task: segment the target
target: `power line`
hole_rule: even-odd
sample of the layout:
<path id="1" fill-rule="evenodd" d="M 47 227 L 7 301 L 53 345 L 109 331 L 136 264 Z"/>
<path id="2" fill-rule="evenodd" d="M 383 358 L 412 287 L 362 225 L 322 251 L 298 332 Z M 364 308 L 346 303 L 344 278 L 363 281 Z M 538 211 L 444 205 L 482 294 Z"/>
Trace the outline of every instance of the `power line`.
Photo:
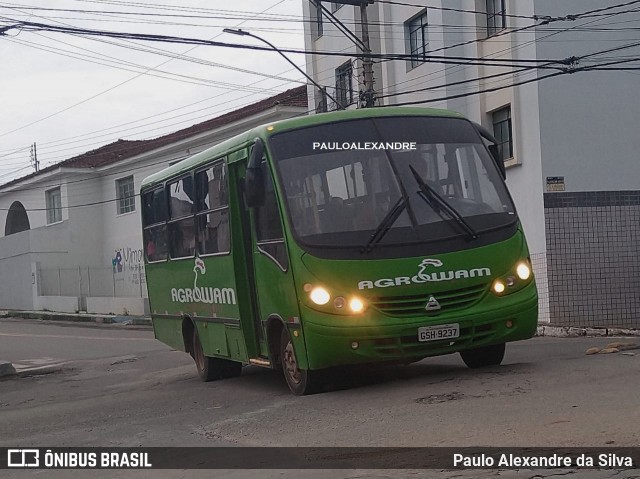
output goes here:
<path id="1" fill-rule="evenodd" d="M 552 37 L 560 33 L 564 33 L 571 31 L 602 21 L 602 18 L 597 18 L 581 24 L 563 28 L 541 38 L 535 39 L 494 53 L 493 56 L 511 51 L 515 51 L 533 43 L 537 43 L 542 40 Z M 457 67 L 454 66 L 448 67 L 433 73 L 425 76 L 430 76 L 434 74 L 446 72 L 451 69 L 455 69 Z M 406 81 L 398 82 L 386 88 L 392 88 L 409 82 L 413 80 L 404 80 Z M 619 12 L 612 12 L 609 16 L 617 16 Z M 463 71 L 469 68 L 467 65 L 460 70 Z M 618 6 L 606 7 L 609 8 L 615 8 Z M 423 84 L 430 80 L 420 82 Z M 618 22 L 612 24 L 623 23 L 625 22 Z M 613 23 L 603 24 L 605 25 L 609 25 Z M 584 12 L 580 15 L 590 12 Z M 437 78 L 443 78 L 441 76 Z"/>
<path id="2" fill-rule="evenodd" d="M 133 73 L 140 73 L 140 69 L 146 70 L 143 73 L 151 77 L 180 82 L 183 83 L 224 89 L 234 91 L 238 91 L 242 90 L 254 93 L 270 93 L 275 94 L 279 92 L 271 89 L 264 89 L 254 88 L 250 86 L 241 86 L 229 83 L 223 82 L 160 70 L 156 68 L 152 69 L 154 73 L 150 73 L 148 67 L 119 59 L 111 56 L 96 52 L 36 33 L 48 40 L 62 43 L 65 45 L 99 55 L 99 57 L 93 57 L 62 49 L 14 38 L 6 40 L 21 45 L 62 56 Z M 104 56 L 104 60 L 100 58 Z M 288 80 L 292 82 L 295 80 Z"/>
<path id="3" fill-rule="evenodd" d="M 402 2 L 391 0 L 377 0 L 377 3 L 401 6 L 411 7 L 426 8 L 430 10 L 449 11 L 470 14 L 476 14 L 489 15 L 486 11 L 469 10 L 447 7 L 443 7 L 415 4 Z M 535 18 L 532 16 L 516 15 L 510 14 L 505 14 L 506 17 L 515 18 L 533 19 Z"/>
<path id="4" fill-rule="evenodd" d="M 126 173 L 159 165 L 168 165 L 169 162 L 179 161 L 194 155 L 185 155 L 180 157 L 136 166 L 130 168 L 120 169 L 115 173 L 108 174 L 98 177 L 101 178 L 106 178 L 110 176 L 119 176 Z M 23 187 L 13 188 L 9 185 L 0 185 L 0 190 L 6 188 L 12 188 L 5 191 L 0 191 L 0 195 L 13 192 L 34 191 L 40 191 L 52 188 L 60 185 L 60 183 L 43 185 L 32 187 Z M 93 178 L 82 178 L 77 180 L 67 181 L 64 184 L 66 185 L 80 183 L 87 181 L 94 181 L 99 178 L 91 177 Z M 315 112 L 315 109 L 311 109 L 292 116 L 291 118 L 302 116 Z M 218 139 L 216 145 L 237 135 L 234 134 Z M 209 145 L 208 141 L 190 147 L 196 149 Z M 11 181 L 20 181 L 23 179 L 19 178 Z M 188 138 L 188 134 L 183 138 Z M 181 140 L 182 138 L 178 138 L 177 141 Z M 91 174 L 91 171 L 86 172 Z"/>
<path id="5" fill-rule="evenodd" d="M 73 108 L 79 105 L 87 102 L 97 97 L 115 89 L 138 78 L 146 73 L 145 71 L 116 85 L 100 92 L 92 96 L 74 104 L 59 111 L 51 114 L 45 117 L 5 133 L 0 134 L 0 137 L 10 134 L 50 118 Z M 162 66 L 173 60 L 169 59 L 153 68 L 148 69 L 147 72 L 153 70 Z M 279 0 L 279 1 L 267 8 L 263 12 L 267 11 L 282 3 L 285 0 Z M 196 46 L 183 53 L 187 53 L 198 47 Z M 241 26 L 244 21 L 237 25 L 235 26 Z M 217 38 L 220 34 L 211 38 Z"/>
<path id="6" fill-rule="evenodd" d="M 65 141 L 83 137 L 125 126 L 162 115 L 170 113 L 211 100 L 215 100 L 225 94 L 220 94 L 203 100 L 199 100 L 195 102 L 157 114 L 146 117 L 107 128 L 93 131 L 84 134 L 53 141 L 46 143 L 42 143 L 42 145 L 51 145 Z M 186 113 L 166 119 L 144 124 L 141 127 L 170 120 L 197 112 L 206 110 L 208 108 L 202 108 L 192 112 Z M 198 117 L 193 117 L 186 120 L 167 126 L 173 126 L 196 120 L 200 118 L 208 117 L 210 115 L 202 115 Z M 216 105 L 218 106 L 254 96 L 250 94 L 239 98 L 225 101 Z M 92 137 L 86 139 L 102 137 L 119 133 L 119 131 Z M 251 105 L 251 102 L 234 107 L 239 108 Z M 216 113 L 224 113 L 234 108 L 229 108 Z M 294 69 L 290 68 L 281 73 L 288 73 Z M 160 130 L 160 128 L 152 130 L 147 130 L 143 133 Z M 254 85 L 264 81 L 264 79 L 254 83 Z M 79 141 L 65 143 L 68 144 L 86 140 L 77 140 Z M 122 131 L 130 132 L 130 128 Z M 329 69 L 320 72 L 328 71 Z"/>
<path id="7" fill-rule="evenodd" d="M 19 21 L 20 28 L 25 31 L 46 31 L 69 34 L 105 36 L 113 38 L 122 38 L 170 43 L 204 45 L 238 49 L 242 49 L 273 52 L 272 48 L 263 46 L 213 41 L 195 38 L 161 35 L 86 29 L 82 28 L 62 27 L 34 22 Z M 349 56 L 359 58 L 370 56 L 374 58 L 400 60 L 410 60 L 416 56 L 410 54 L 401 53 L 385 54 L 377 54 L 351 53 L 347 54 L 331 51 L 325 51 L 298 49 L 278 47 L 281 52 L 288 53 L 331 56 Z M 445 63 L 450 61 L 487 63 L 483 57 L 430 56 L 431 61 L 439 63 Z M 565 60 L 541 59 L 519 59 L 518 61 L 524 63 L 561 63 Z M 493 59 L 490 61 L 500 64 L 513 62 L 508 59 Z"/>

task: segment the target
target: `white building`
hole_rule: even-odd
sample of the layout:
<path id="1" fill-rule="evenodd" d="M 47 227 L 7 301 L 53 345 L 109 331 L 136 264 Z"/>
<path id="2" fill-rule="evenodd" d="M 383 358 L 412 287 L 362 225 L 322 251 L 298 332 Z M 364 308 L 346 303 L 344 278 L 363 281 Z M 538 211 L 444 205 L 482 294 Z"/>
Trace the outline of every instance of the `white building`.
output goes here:
<path id="1" fill-rule="evenodd" d="M 639 67 L 640 49 L 635 32 L 640 13 L 630 7 L 610 8 L 621 2 L 610 0 L 532 0 L 420 0 L 393 2 L 378 0 L 367 7 L 371 52 L 375 54 L 410 54 L 410 59 L 398 61 L 376 60 L 374 70 L 377 105 L 396 105 L 414 101 L 426 106 L 455 110 L 493 130 L 501 145 L 507 169 L 507 180 L 528 238 L 540 294 L 541 320 L 571 326 L 640 327 L 640 222 L 640 135 L 636 134 L 640 110 L 640 83 L 636 72 L 606 71 L 577 72 L 537 81 L 541 77 L 559 70 L 526 69 L 534 61 L 580 58 L 573 66 L 577 68 L 636 58 L 635 62 L 614 65 Z M 363 78 L 361 61 L 345 56 L 326 56 L 320 52 L 361 53 L 356 44 L 338 29 L 316 1 L 303 1 L 306 48 L 320 54 L 307 55 L 307 72 L 333 96 L 351 108 L 356 108 Z M 321 4 L 361 39 L 360 7 L 325 1 Z M 486 59 L 508 60 L 508 66 L 461 65 L 461 58 Z M 309 108 L 322 109 L 323 98 L 319 91 L 309 88 Z M 442 98 L 473 93 L 459 98 Z M 519 86 L 510 85 L 531 80 Z"/>
<path id="2" fill-rule="evenodd" d="M 218 117 L 152 140 L 129 141 L 119 140 L 0 186 L 0 309 L 35 310 L 43 309 L 66 312 L 85 311 L 95 313 L 144 314 L 148 305 L 143 262 L 139 191 L 140 182 L 147 176 L 219 142 L 261 124 L 307 114 L 306 87 L 302 86 Z"/>

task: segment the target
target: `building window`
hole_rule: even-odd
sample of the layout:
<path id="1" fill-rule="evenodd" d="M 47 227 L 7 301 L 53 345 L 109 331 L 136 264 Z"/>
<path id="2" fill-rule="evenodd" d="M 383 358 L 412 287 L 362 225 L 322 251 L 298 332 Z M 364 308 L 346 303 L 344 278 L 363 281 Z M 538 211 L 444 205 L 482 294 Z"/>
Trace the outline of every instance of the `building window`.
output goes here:
<path id="1" fill-rule="evenodd" d="M 506 28 L 506 5 L 505 7 L 506 0 L 486 0 L 487 24 L 487 35 L 490 36 L 494 35 L 501 30 Z"/>
<path id="2" fill-rule="evenodd" d="M 353 87 L 352 78 L 353 70 L 352 63 L 349 61 L 339 67 L 335 70 L 336 90 L 335 100 L 339 103 L 338 108 L 344 108 L 352 103 L 353 103 Z"/>
<path id="3" fill-rule="evenodd" d="M 492 112 L 492 117 L 493 129 L 494 135 L 498 142 L 497 144 L 500 157 L 503 161 L 513 158 L 513 146 L 512 131 L 511 110 L 510 106 L 508 106 Z"/>
<path id="4" fill-rule="evenodd" d="M 47 220 L 47 224 L 51 224 L 63 221 L 62 220 L 62 216 L 61 193 L 60 188 L 54 188 L 56 189 L 48 190 L 45 194 L 46 198 Z"/>
<path id="5" fill-rule="evenodd" d="M 344 4 L 339 2 L 331 2 L 331 12 L 333 13 L 340 9 Z"/>
<path id="6" fill-rule="evenodd" d="M 427 10 L 405 23 L 405 28 L 408 48 L 408 52 L 411 56 L 411 68 L 415 68 L 425 61 L 428 42 L 427 39 Z"/>
<path id="7" fill-rule="evenodd" d="M 116 180 L 117 215 L 135 211 L 135 193 L 133 175 L 128 177 Z"/>
<path id="8" fill-rule="evenodd" d="M 314 39 L 320 38 L 323 34 L 323 15 L 322 11 L 321 0 L 310 0 L 310 8 L 312 19 L 312 34 Z"/>

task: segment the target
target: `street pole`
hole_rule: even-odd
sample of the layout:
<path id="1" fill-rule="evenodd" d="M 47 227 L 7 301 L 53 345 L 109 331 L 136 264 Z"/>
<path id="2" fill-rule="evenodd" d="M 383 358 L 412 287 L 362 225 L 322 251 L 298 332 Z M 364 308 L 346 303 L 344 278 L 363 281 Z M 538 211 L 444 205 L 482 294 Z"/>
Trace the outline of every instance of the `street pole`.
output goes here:
<path id="1" fill-rule="evenodd" d="M 32 163 L 34 167 L 36 173 L 39 172 L 39 162 L 37 158 L 37 153 L 36 144 L 35 142 L 31 145 L 30 150 L 30 154 Z"/>
<path id="2" fill-rule="evenodd" d="M 362 36 L 362 42 L 364 45 L 363 69 L 364 83 L 364 89 L 361 95 L 361 105 L 365 108 L 367 108 L 375 106 L 375 94 L 373 68 L 373 62 L 370 56 L 371 52 L 369 36 L 367 6 L 369 4 L 363 1 L 360 5 Z"/>
<path id="3" fill-rule="evenodd" d="M 279 54 L 297 70 L 325 95 L 336 104 L 338 109 L 343 109 L 343 107 L 337 102 L 335 98 L 331 95 L 311 77 L 274 45 L 263 38 L 244 30 L 238 29 L 224 28 L 223 32 L 241 36 L 248 36 L 256 39 L 266 44 Z"/>

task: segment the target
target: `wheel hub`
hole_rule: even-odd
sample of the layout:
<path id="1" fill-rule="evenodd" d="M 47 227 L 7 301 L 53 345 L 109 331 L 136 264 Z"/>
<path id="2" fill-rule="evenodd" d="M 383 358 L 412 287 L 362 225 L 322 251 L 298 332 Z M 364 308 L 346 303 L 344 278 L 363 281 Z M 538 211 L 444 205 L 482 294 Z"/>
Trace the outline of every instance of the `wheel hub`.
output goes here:
<path id="1" fill-rule="evenodd" d="M 297 384 L 301 382 L 301 374 L 298 368 L 292 343 L 289 341 L 284 350 L 284 356 L 283 361 L 286 373 L 293 382 Z"/>

